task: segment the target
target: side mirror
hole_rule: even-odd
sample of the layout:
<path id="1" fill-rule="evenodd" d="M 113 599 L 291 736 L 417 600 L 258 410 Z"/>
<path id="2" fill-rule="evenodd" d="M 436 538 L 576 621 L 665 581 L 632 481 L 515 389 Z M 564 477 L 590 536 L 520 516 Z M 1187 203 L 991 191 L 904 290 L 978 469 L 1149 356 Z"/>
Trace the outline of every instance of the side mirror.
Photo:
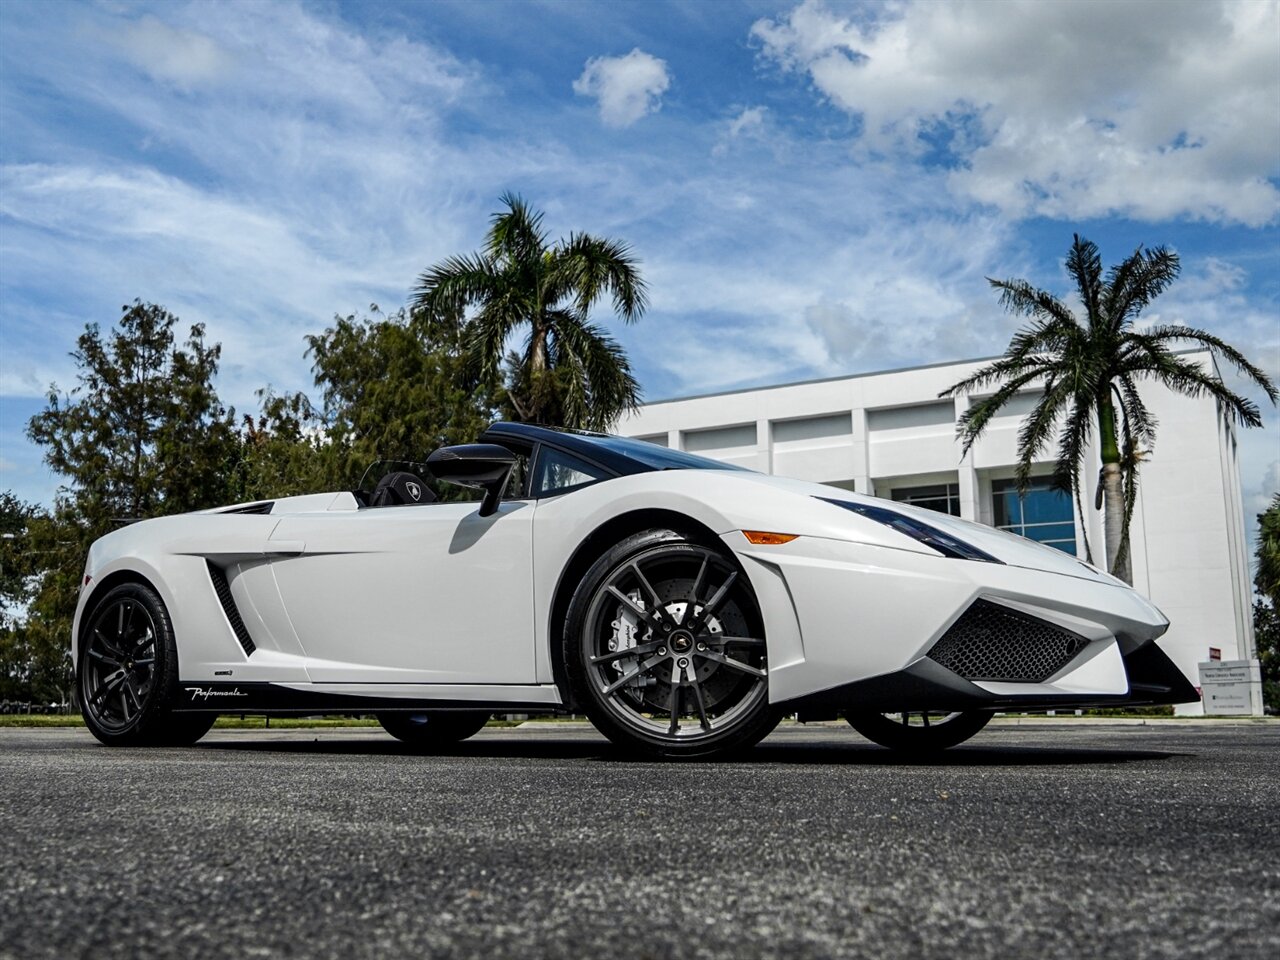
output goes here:
<path id="1" fill-rule="evenodd" d="M 516 455 L 500 445 L 479 443 L 444 447 L 435 451 L 427 458 L 426 463 L 432 474 L 441 481 L 484 490 L 485 494 L 478 515 L 485 518 L 495 513 L 503 491 L 516 464 Z"/>

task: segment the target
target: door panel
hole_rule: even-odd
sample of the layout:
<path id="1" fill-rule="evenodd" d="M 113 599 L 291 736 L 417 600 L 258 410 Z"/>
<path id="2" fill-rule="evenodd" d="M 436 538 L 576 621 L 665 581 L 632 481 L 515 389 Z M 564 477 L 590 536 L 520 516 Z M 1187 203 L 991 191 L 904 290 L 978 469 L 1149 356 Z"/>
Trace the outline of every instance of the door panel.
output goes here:
<path id="1" fill-rule="evenodd" d="M 301 544 L 300 555 L 278 557 L 272 565 L 289 617 L 306 654 L 308 672 L 313 682 L 416 683 L 534 683 L 532 568 L 532 502 L 515 501 L 501 504 L 496 514 L 480 519 L 476 502 L 371 508 L 281 519 L 271 539 Z"/>

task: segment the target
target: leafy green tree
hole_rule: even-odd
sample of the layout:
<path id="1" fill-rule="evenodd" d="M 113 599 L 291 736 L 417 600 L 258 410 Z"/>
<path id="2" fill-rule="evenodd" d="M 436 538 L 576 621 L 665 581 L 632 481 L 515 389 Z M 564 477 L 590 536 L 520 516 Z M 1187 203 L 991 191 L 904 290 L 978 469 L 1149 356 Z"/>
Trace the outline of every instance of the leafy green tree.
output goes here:
<path id="1" fill-rule="evenodd" d="M 1266 511 L 1258 515 L 1259 533 L 1255 552 L 1257 567 L 1254 584 L 1259 597 L 1254 604 L 1254 622 L 1256 647 L 1261 666 L 1265 702 L 1272 711 L 1280 711 L 1280 493 L 1276 493 Z"/>
<path id="2" fill-rule="evenodd" d="M 0 631 L 11 628 L 33 595 L 33 581 L 39 570 L 29 543 L 29 526 L 42 513 L 37 506 L 22 501 L 10 491 L 4 491 L 0 496 Z"/>
<path id="3" fill-rule="evenodd" d="M 1177 278 L 1180 268 L 1178 255 L 1163 248 L 1139 249 L 1104 275 L 1098 247 L 1076 235 L 1065 265 L 1075 284 L 1085 315 L 1079 319 L 1061 300 L 1023 280 L 990 280 L 1006 310 L 1032 319 L 1014 336 L 1003 356 L 939 394 L 947 397 L 997 386 L 994 393 L 973 403 L 958 421 L 957 431 L 967 453 L 999 410 L 1022 388 L 1042 382 L 1039 400 L 1019 431 L 1017 479 L 1025 492 L 1033 463 L 1057 436 L 1055 485 L 1081 501 L 1078 483 L 1095 426 L 1101 454 L 1100 484 L 1095 509 L 1103 506 L 1107 569 L 1130 583 L 1129 526 L 1137 491 L 1140 459 L 1154 446 L 1157 424 L 1139 393 L 1138 384 L 1148 380 L 1191 398 L 1206 395 L 1216 398 L 1226 415 L 1251 428 L 1262 425 L 1258 405 L 1230 390 L 1216 375 L 1174 351 L 1190 343 L 1208 349 L 1261 387 L 1274 404 L 1278 393 L 1268 377 L 1233 347 L 1209 332 L 1182 325 L 1158 324 L 1140 328 L 1135 324 L 1142 311 Z"/>
<path id="4" fill-rule="evenodd" d="M 1255 553 L 1257 564 L 1255 579 L 1255 586 L 1259 594 L 1270 601 L 1273 607 L 1280 609 L 1280 493 L 1275 493 L 1270 504 L 1264 513 L 1257 515 L 1259 530 Z"/>
<path id="5" fill-rule="evenodd" d="M 315 382 L 322 399 L 318 410 L 302 392 L 282 395 L 261 391 L 262 413 L 256 420 L 246 416 L 242 433 L 243 455 L 239 473 L 244 500 L 356 486 L 368 468 L 378 460 L 420 462 L 439 446 L 473 441 L 495 417 L 500 396 L 468 384 L 462 370 L 459 326 L 444 322 L 422 323 L 412 319 L 404 308 L 387 315 L 373 305 L 368 316 L 338 316 L 326 331 L 306 338 Z M 370 484 L 394 465 L 386 465 L 370 474 Z M 447 496 L 459 496 L 456 487 L 436 491 Z"/>
<path id="6" fill-rule="evenodd" d="M 112 520 L 130 520 L 212 506 L 225 500 L 238 451 L 233 412 L 222 405 L 213 386 L 222 347 L 205 343 L 203 325 L 191 325 L 186 343 L 175 345 L 176 318 L 162 307 L 137 301 L 125 307 L 117 327 L 104 337 L 97 324 L 88 324 L 72 355 L 78 369 L 78 385 L 63 397 L 52 387 L 46 409 L 32 418 L 27 429 L 31 440 L 45 448 L 45 463 L 67 480 L 60 495 L 70 498 L 94 531 L 106 529 Z"/>
<path id="7" fill-rule="evenodd" d="M 213 506 L 226 501 L 231 491 L 240 445 L 234 426 L 234 412 L 221 405 L 213 384 L 221 347 L 206 344 L 202 325 L 192 325 L 185 343 L 175 343 L 176 318 L 162 307 L 137 301 L 124 308 L 118 325 L 105 336 L 96 324 L 87 325 L 72 355 L 78 369 L 76 386 L 65 396 L 51 388 L 46 409 L 29 420 L 28 436 L 45 449 L 45 462 L 65 479 L 50 515 L 34 518 L 28 526 L 28 545 L 42 568 L 23 626 L 32 684 L 42 698 L 54 691 L 64 700 L 70 693 L 70 674 L 66 651 L 85 557 L 90 543 L 123 522 Z"/>
<path id="8" fill-rule="evenodd" d="M 37 699 L 32 688 L 32 653 L 25 624 L 27 607 L 35 595 L 40 570 L 39 559 L 31 546 L 30 527 L 42 513 L 36 506 L 23 502 L 8 490 L 0 495 L 0 700 L 28 702 Z"/>
<path id="9" fill-rule="evenodd" d="M 474 254 L 450 257 L 421 274 L 411 306 L 430 323 L 454 324 L 471 309 L 461 329 L 467 374 L 481 382 L 496 383 L 505 365 L 506 402 L 517 420 L 604 430 L 639 402 L 639 388 L 622 347 L 589 317 L 593 306 L 608 295 L 615 312 L 628 324 L 640 318 L 648 301 L 636 258 L 625 243 L 581 233 L 550 243 L 541 216 L 516 195 L 506 194 L 501 199 L 506 209 L 493 216 L 484 249 Z M 505 354 L 512 337 L 523 337 L 523 346 L 510 358 Z"/>
<path id="10" fill-rule="evenodd" d="M 0 685 L 0 699 L 36 704 L 63 703 L 70 698 L 71 674 L 67 645 L 67 621 L 56 613 L 60 607 L 74 609 L 79 572 L 83 564 L 83 555 L 76 552 L 78 541 L 72 540 L 75 523 L 74 517 L 52 515 L 36 505 L 26 504 L 7 492 L 0 496 Z"/>
<path id="11" fill-rule="evenodd" d="M 237 465 L 235 499 L 243 501 L 260 500 L 321 491 L 332 487 L 329 451 L 325 444 L 318 413 L 314 409 L 309 398 L 303 393 L 276 394 L 268 388 L 257 391 L 262 410 L 257 419 L 247 414 L 243 417 L 241 435 L 241 458 Z"/>

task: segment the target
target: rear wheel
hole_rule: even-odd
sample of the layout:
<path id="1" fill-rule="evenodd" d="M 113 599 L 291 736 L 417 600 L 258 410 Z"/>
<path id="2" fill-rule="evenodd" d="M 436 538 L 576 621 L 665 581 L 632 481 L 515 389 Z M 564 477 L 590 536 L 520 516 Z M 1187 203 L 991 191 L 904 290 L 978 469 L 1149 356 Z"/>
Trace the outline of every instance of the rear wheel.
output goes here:
<path id="1" fill-rule="evenodd" d="M 92 735 L 108 746 L 184 745 L 196 742 L 211 726 L 217 714 L 182 714 L 172 712 L 178 685 L 178 660 L 174 634 L 167 610 L 155 590 L 142 583 L 126 583 L 113 588 L 102 597 L 90 615 L 84 634 L 78 666 L 78 688 L 82 714 Z"/>
<path id="2" fill-rule="evenodd" d="M 386 732 L 404 742 L 423 749 L 443 749 L 465 740 L 479 732 L 491 717 L 489 712 L 433 710 L 378 713 L 376 717 Z"/>
<path id="3" fill-rule="evenodd" d="M 630 536 L 599 559 L 587 573 L 571 601 L 565 640 L 565 663 L 576 696 L 595 726 L 618 745 L 653 755 L 676 758 L 702 756 L 749 747 L 770 733 L 781 714 L 769 704 L 766 647 L 761 616 L 747 580 L 729 555 L 669 530 L 654 530 Z"/>
<path id="4" fill-rule="evenodd" d="M 911 711 L 895 713 L 848 713 L 845 718 L 856 731 L 868 739 L 884 747 L 907 753 L 929 753 L 955 746 L 969 739 L 983 729 L 991 719 L 991 713 L 975 711 Z"/>

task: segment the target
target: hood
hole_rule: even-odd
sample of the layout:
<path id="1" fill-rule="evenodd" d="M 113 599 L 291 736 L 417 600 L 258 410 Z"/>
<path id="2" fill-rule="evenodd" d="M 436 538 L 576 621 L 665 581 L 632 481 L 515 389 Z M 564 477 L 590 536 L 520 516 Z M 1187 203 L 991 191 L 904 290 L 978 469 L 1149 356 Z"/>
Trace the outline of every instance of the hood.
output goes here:
<path id="1" fill-rule="evenodd" d="M 760 474 L 750 474 L 752 480 L 798 495 L 865 504 L 893 511 L 920 521 L 972 545 L 1008 565 L 1055 573 L 1129 588 L 1129 585 L 1092 565 L 1060 550 L 989 526 L 903 503 L 862 495 L 828 485 Z"/>

